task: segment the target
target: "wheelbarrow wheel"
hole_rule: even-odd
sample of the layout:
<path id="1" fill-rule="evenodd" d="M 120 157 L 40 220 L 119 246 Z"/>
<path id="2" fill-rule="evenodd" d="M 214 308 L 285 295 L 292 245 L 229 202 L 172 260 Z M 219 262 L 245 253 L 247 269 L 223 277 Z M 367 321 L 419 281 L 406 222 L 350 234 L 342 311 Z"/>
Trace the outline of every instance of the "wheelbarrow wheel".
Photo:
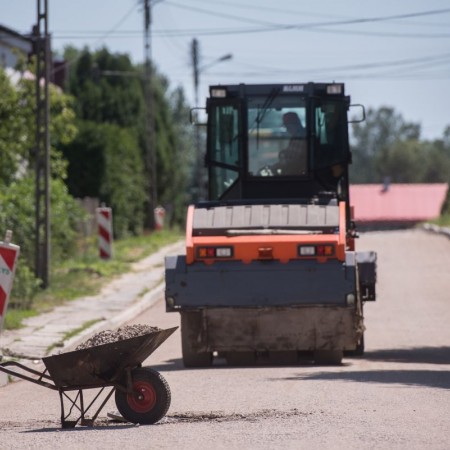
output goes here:
<path id="1" fill-rule="evenodd" d="M 171 400 L 171 395 L 169 385 L 163 376 L 158 372 L 148 367 L 141 367 L 133 370 L 131 374 L 132 382 L 133 394 L 116 389 L 115 394 L 115 400 L 118 410 L 125 419 L 132 423 L 147 424 L 154 424 L 164 417 L 169 408 Z"/>

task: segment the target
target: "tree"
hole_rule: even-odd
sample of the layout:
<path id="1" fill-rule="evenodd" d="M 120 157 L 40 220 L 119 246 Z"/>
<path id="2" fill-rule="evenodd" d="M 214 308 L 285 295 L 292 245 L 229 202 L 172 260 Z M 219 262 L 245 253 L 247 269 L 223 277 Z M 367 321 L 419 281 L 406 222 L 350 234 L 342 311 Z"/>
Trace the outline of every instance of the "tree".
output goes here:
<path id="1" fill-rule="evenodd" d="M 113 179 L 120 174 L 107 173 L 106 163 L 108 151 L 106 142 L 113 142 L 104 138 L 104 130 L 97 134 L 96 127 L 108 123 L 126 131 L 129 138 L 136 142 L 140 149 L 140 166 L 146 167 L 146 126 L 145 102 L 142 67 L 133 66 L 127 55 L 111 54 L 105 49 L 92 53 L 87 48 L 80 52 L 70 47 L 66 52 L 75 62 L 72 66 L 69 87 L 70 91 L 76 98 L 76 109 L 80 122 L 80 137 L 74 142 L 66 147 L 64 151 L 69 160 L 69 191 L 76 196 L 88 195 L 103 198 L 112 198 L 112 191 L 105 190 L 105 186 L 114 187 L 114 197 L 121 196 L 119 190 L 128 188 L 126 184 L 114 184 Z M 169 82 L 154 70 L 152 86 L 155 130 L 154 136 L 158 194 L 159 202 L 168 209 L 175 211 L 172 217 L 181 222 L 184 212 L 187 181 L 186 162 L 192 153 L 186 150 L 190 146 L 192 141 L 186 138 L 183 127 L 189 117 L 187 112 L 183 123 L 177 115 L 181 107 L 184 113 L 187 108 L 181 100 L 177 106 L 170 102 Z M 148 182 L 136 185 L 142 190 L 134 196 L 134 202 L 141 201 L 139 217 L 148 209 L 144 200 L 148 198 Z M 125 159 L 132 158 L 135 169 L 137 161 L 134 154 L 134 149 L 130 148 L 122 153 Z M 143 172 L 144 181 L 150 179 L 151 173 Z M 134 232 L 140 228 L 133 225 L 128 231 Z M 113 216 L 117 220 L 121 220 L 116 211 Z M 110 128 L 108 134 L 119 130 Z M 110 180 L 106 183 L 104 177 Z"/>
<path id="2" fill-rule="evenodd" d="M 14 234 L 14 241 L 21 246 L 21 256 L 13 295 L 31 295 L 28 286 L 37 284 L 31 274 L 35 259 L 34 239 L 35 235 L 35 175 L 32 152 L 35 136 L 35 80 L 20 78 L 14 85 L 0 68 L 0 87 L 2 94 L 0 101 L 0 162 L 0 230 L 12 229 Z M 61 145 L 70 142 L 76 134 L 72 104 L 72 98 L 59 91 L 54 85 L 49 86 L 51 121 L 50 125 L 51 141 L 51 215 L 51 238 L 52 258 L 56 261 L 74 252 L 77 233 L 77 226 L 82 218 L 82 213 L 75 201 L 69 194 L 65 185 L 66 165 L 60 150 Z"/>
<path id="3" fill-rule="evenodd" d="M 144 214 L 142 206 L 145 200 L 144 168 L 142 164 L 141 153 L 136 138 L 128 129 L 105 123 L 98 128 L 105 144 L 104 163 L 104 172 L 101 178 L 99 197 L 112 207 L 114 212 L 113 217 L 117 216 L 114 220 L 114 228 L 116 236 L 125 236 L 130 233 L 136 235 L 141 233 L 143 228 Z"/>
<path id="4" fill-rule="evenodd" d="M 29 134 L 33 131 L 24 126 L 24 118 L 21 113 L 20 98 L 20 93 L 13 85 L 4 71 L 0 67 L 0 173 L 0 189 L 6 187 L 13 181 L 21 167 L 28 162 L 27 159 L 29 148 L 24 142 L 30 142 Z"/>
<path id="5" fill-rule="evenodd" d="M 382 148 L 376 155 L 373 161 L 378 173 L 382 179 L 388 179 L 394 183 L 416 183 L 424 181 L 427 168 L 427 150 L 424 144 L 416 139 L 412 140 L 397 140 L 390 145 Z"/>
<path id="6" fill-rule="evenodd" d="M 187 188 L 194 155 L 193 151 L 192 130 L 192 125 L 188 125 L 189 109 L 185 101 L 183 90 L 179 88 L 171 94 L 168 91 L 168 83 L 158 82 L 154 86 L 157 102 L 160 106 L 155 119 L 155 133 L 157 137 L 156 144 L 158 184 L 158 195 L 159 203 L 165 206 L 169 215 L 169 219 L 172 224 L 185 222 L 185 207 L 190 199 Z M 168 99 L 163 102 L 163 98 Z"/>
<path id="7" fill-rule="evenodd" d="M 436 140 L 432 142 L 425 142 L 424 145 L 425 158 L 424 165 L 425 165 L 423 178 L 423 182 L 427 183 L 450 182 L 450 145 L 446 145 L 444 140 Z"/>
<path id="8" fill-rule="evenodd" d="M 396 113 L 392 108 L 383 107 L 378 110 L 369 109 L 366 122 L 361 124 L 353 124 L 353 164 L 351 168 L 352 182 L 357 183 L 367 183 L 382 182 L 386 178 L 395 183 L 436 183 L 443 182 L 450 183 L 450 124 L 445 130 L 442 139 L 431 141 L 420 140 L 420 124 L 406 123 L 400 114 Z M 450 212 L 450 190 L 442 212 Z"/>
<path id="9" fill-rule="evenodd" d="M 141 83 L 142 73 L 139 69 L 133 66 L 128 55 L 120 54 L 111 54 L 104 48 L 92 54 L 86 47 L 81 53 L 71 48 L 66 51 L 76 63 L 70 73 L 69 82 L 69 92 L 76 97 L 76 112 L 79 119 L 102 123 L 112 123 L 125 127 L 136 127 L 145 112 L 145 105 Z"/>
<path id="10" fill-rule="evenodd" d="M 430 163 L 427 172 L 427 180 L 431 179 L 436 182 L 437 181 L 450 183 L 450 124 L 445 130 L 442 139 L 434 141 L 430 157 Z M 442 214 L 450 214 L 450 188 L 447 193 L 447 198 L 442 208 Z"/>
<path id="11" fill-rule="evenodd" d="M 398 140 L 418 140 L 420 137 L 420 125 L 418 124 L 405 122 L 401 114 L 395 112 L 393 108 L 387 107 L 382 107 L 377 110 L 370 108 L 368 109 L 365 122 L 352 124 L 352 149 L 353 163 L 350 169 L 352 182 L 357 183 L 372 183 L 382 181 L 382 176 L 377 170 L 375 162 L 376 155 L 384 149 L 389 147 Z"/>
<path id="12" fill-rule="evenodd" d="M 173 202 L 171 206 L 172 210 L 171 218 L 172 224 L 177 223 L 183 223 L 185 219 L 185 207 L 192 199 L 192 191 L 187 187 L 192 185 L 193 170 L 196 156 L 193 132 L 193 127 L 189 120 L 190 114 L 190 109 L 187 103 L 183 89 L 177 88 L 170 96 L 170 103 L 175 131 L 176 141 L 173 158 L 178 163 L 177 174 L 173 173 L 174 180 L 169 186 L 172 191 L 168 196 Z"/>

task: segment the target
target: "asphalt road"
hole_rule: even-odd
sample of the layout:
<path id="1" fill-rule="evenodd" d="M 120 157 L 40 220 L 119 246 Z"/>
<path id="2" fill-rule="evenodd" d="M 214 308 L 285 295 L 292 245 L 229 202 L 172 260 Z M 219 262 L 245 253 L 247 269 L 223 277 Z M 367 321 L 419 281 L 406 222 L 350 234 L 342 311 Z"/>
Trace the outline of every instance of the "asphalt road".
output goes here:
<path id="1" fill-rule="evenodd" d="M 107 422 L 106 413 L 115 409 L 114 403 L 109 401 L 96 427 L 59 430 L 59 400 L 56 392 L 25 382 L 13 383 L 0 390 L 0 449 L 78 449 L 83 448 L 160 449 L 325 449 L 448 449 L 450 445 L 450 242 L 448 238 L 419 231 L 364 233 L 358 243 L 358 249 L 372 249 L 378 251 L 378 301 L 365 305 L 366 327 L 366 355 L 360 359 L 344 359 L 343 365 L 336 367 L 321 367 L 310 365 L 285 367 L 232 368 L 220 365 L 207 369 L 186 370 L 182 367 L 180 337 L 178 330 L 146 362 L 162 373 L 169 383 L 172 393 L 172 403 L 168 414 L 159 424 L 151 426 L 135 426 Z M 162 300 L 133 321 L 165 328 L 178 325 L 180 317 L 175 313 L 166 314 Z"/>

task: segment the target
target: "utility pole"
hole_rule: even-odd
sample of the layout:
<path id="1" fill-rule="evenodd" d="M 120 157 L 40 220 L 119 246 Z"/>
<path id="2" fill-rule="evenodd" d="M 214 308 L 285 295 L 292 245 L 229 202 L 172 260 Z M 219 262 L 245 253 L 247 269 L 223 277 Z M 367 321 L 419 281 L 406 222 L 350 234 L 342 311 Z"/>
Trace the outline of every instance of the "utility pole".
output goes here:
<path id="1" fill-rule="evenodd" d="M 193 74 L 194 83 L 195 99 L 195 107 L 198 107 L 198 100 L 199 78 L 199 46 L 198 41 L 195 37 L 192 42 L 191 54 L 192 58 Z"/>
<path id="2" fill-rule="evenodd" d="M 195 155 L 194 178 L 194 185 L 193 200 L 196 202 L 203 199 L 204 195 L 204 189 L 203 185 L 204 177 L 204 170 L 203 166 L 204 164 L 201 157 L 201 150 L 200 145 L 201 141 L 200 136 L 200 129 L 199 125 L 195 125 Z M 198 93 L 199 89 L 199 45 L 198 40 L 194 38 L 191 45 L 191 56 L 193 73 L 195 106 L 197 109 L 199 105 Z"/>
<path id="3" fill-rule="evenodd" d="M 42 280 L 42 287 L 47 288 L 49 284 L 50 253 L 50 147 L 49 124 L 50 119 L 49 98 L 50 63 L 50 39 L 48 31 L 48 0 L 37 0 L 37 23 L 34 27 L 33 32 L 36 62 L 36 134 L 35 138 L 36 142 L 34 151 L 35 165 L 35 275 Z"/>
<path id="4" fill-rule="evenodd" d="M 147 174 L 149 178 L 148 183 L 148 193 L 149 197 L 148 206 L 149 225 L 151 229 L 155 229 L 155 224 L 154 211 L 157 205 L 156 153 L 154 134 L 154 121 L 152 80 L 151 47 L 151 0 L 143 0 L 144 6 L 144 53 L 145 67 L 144 90 L 146 109 L 146 150 Z"/>

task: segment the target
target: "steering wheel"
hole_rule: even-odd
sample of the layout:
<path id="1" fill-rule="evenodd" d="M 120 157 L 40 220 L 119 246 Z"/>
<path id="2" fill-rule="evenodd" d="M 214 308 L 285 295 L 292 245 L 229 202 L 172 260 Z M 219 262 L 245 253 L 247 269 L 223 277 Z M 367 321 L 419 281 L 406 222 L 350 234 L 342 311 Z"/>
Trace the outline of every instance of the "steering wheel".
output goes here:
<path id="1" fill-rule="evenodd" d="M 259 169 L 258 171 L 258 175 L 261 176 L 273 176 L 274 174 L 274 173 L 271 166 L 267 165 L 266 165 Z"/>

